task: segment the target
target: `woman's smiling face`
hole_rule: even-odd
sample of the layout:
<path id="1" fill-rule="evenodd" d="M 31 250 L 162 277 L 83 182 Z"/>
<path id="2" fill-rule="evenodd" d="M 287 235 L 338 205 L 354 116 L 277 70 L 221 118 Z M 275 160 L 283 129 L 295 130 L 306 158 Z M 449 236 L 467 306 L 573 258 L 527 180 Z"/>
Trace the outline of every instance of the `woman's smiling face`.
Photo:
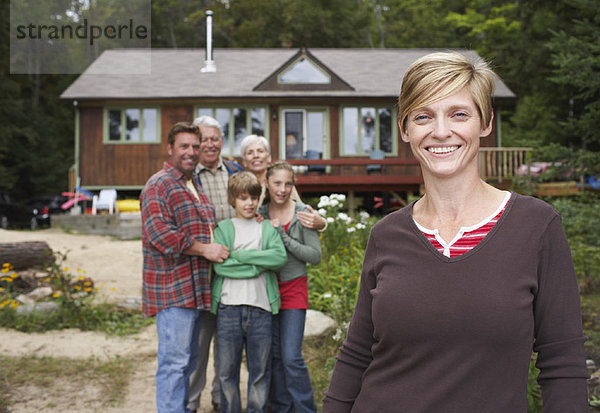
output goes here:
<path id="1" fill-rule="evenodd" d="M 406 130 L 401 132 L 403 141 L 409 143 L 414 154 L 420 163 L 424 174 L 442 177 L 456 176 L 473 168 L 477 172 L 480 137 L 487 136 L 491 131 L 492 122 L 484 129 L 482 129 L 478 110 L 468 89 L 464 88 L 454 94 L 409 113 L 406 124 Z"/>
<path id="2" fill-rule="evenodd" d="M 252 172 L 257 175 L 264 173 L 264 172 L 271 161 L 271 157 L 270 155 L 264 146 L 260 141 L 258 141 L 251 144 L 246 148 L 244 153 L 242 162 L 244 167 L 248 170 Z"/>
<path id="3" fill-rule="evenodd" d="M 269 192 L 270 201 L 276 204 L 281 205 L 287 202 L 290 196 L 294 183 L 292 174 L 290 171 L 282 169 L 277 169 L 267 178 L 267 189 Z"/>

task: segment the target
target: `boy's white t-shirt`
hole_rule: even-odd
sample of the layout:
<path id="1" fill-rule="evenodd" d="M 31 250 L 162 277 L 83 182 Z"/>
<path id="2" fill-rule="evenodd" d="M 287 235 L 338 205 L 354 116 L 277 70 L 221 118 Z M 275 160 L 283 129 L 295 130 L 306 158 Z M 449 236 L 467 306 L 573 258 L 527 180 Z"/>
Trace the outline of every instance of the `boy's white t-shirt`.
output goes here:
<path id="1" fill-rule="evenodd" d="M 228 305 L 247 305 L 261 308 L 267 311 L 271 312 L 271 308 L 267 292 L 266 279 L 266 273 L 262 273 L 258 276 L 253 278 L 237 279 L 224 277 L 221 293 L 221 303 Z M 233 218 L 231 219 L 235 229 L 235 237 L 233 250 L 250 249 L 262 250 L 262 224 L 253 219 Z"/>

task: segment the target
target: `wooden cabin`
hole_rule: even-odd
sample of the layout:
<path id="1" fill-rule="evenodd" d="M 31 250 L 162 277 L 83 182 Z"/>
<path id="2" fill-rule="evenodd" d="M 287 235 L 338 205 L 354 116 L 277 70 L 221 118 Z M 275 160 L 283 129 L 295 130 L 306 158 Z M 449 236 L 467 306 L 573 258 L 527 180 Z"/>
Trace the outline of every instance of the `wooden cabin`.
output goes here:
<path id="1" fill-rule="evenodd" d="M 248 134 L 262 135 L 269 138 L 273 159 L 285 159 L 298 167 L 297 187 L 300 192 L 322 194 L 337 192 L 350 193 L 384 191 L 399 194 L 418 190 L 422 180 L 419 168 L 408 146 L 399 139 L 396 115 L 396 101 L 404 73 L 414 60 L 436 50 L 430 49 L 304 49 L 214 49 L 214 59 L 206 59 L 205 49 L 127 49 L 106 51 L 63 92 L 61 98 L 72 100 L 76 109 L 75 163 L 74 172 L 83 188 L 94 191 L 109 187 L 124 191 L 139 191 L 151 175 L 161 168 L 166 156 L 166 136 L 172 125 L 179 121 L 191 121 L 199 115 L 210 115 L 219 120 L 224 131 L 223 155 L 240 158 L 240 141 Z M 498 108 L 516 95 L 498 78 L 495 93 L 495 122 L 500 120 Z M 492 135 L 482 140 L 482 147 L 495 148 L 500 141 L 499 129 L 495 124 Z M 472 59 L 479 58 L 473 50 L 456 50 Z"/>

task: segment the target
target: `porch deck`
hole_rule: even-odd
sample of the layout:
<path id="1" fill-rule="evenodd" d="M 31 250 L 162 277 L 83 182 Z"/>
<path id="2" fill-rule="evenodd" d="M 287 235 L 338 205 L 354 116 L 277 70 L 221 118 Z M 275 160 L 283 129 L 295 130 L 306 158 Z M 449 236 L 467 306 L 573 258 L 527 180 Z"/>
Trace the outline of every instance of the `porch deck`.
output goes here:
<path id="1" fill-rule="evenodd" d="M 299 168 L 296 180 L 296 186 L 300 192 L 343 192 L 354 191 L 358 192 L 389 191 L 408 191 L 418 189 L 423 182 L 417 159 L 409 159 L 389 158 L 383 159 L 347 158 L 337 158 L 324 160 L 288 159 L 287 162 Z M 479 159 L 479 168 L 481 178 L 487 181 L 499 181 L 508 180 L 517 175 L 517 171 L 520 166 L 528 162 L 528 154 L 533 148 L 511 148 L 486 147 L 480 148 Z M 311 172 L 309 167 L 322 166 L 328 168 L 323 172 Z M 366 165 L 379 165 L 376 172 L 369 173 Z"/>
<path id="2" fill-rule="evenodd" d="M 404 191 L 417 190 L 423 182 L 418 163 L 415 159 L 400 159 L 394 158 L 377 160 L 358 158 L 349 158 L 347 159 L 313 160 L 299 159 L 286 161 L 291 164 L 297 166 L 305 166 L 307 170 L 309 166 L 326 166 L 329 170 L 323 173 L 313 172 L 309 170 L 297 174 L 296 185 L 299 192 L 345 192 Z M 367 173 L 367 165 L 380 165 L 376 172 Z"/>
<path id="3" fill-rule="evenodd" d="M 387 158 L 383 159 L 346 158 L 319 160 L 297 159 L 288 159 L 287 162 L 295 166 L 298 170 L 296 178 L 296 187 L 300 193 L 347 193 L 349 200 L 349 210 L 353 212 L 355 195 L 361 193 L 385 192 L 401 202 L 406 201 L 406 197 L 401 197 L 399 193 L 414 193 L 419 191 L 423 182 L 418 161 L 414 159 Z M 533 148 L 514 148 L 482 147 L 479 154 L 479 169 L 481 178 L 491 183 L 505 185 L 509 184 L 517 173 L 518 168 L 529 161 L 528 154 Z M 368 173 L 367 165 L 379 165 L 375 172 Z M 326 167 L 323 172 L 310 172 L 315 166 Z"/>

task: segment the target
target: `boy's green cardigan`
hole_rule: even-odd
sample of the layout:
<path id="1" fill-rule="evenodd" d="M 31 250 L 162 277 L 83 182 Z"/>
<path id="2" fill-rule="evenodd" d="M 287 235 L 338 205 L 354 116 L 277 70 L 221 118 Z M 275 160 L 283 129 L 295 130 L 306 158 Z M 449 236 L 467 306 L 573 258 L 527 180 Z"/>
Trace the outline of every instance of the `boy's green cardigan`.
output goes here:
<path id="1" fill-rule="evenodd" d="M 274 271 L 282 267 L 287 261 L 287 254 L 283 243 L 279 234 L 266 219 L 262 224 L 262 250 L 251 249 L 233 251 L 235 229 L 231 218 L 218 223 L 214 233 L 214 242 L 226 246 L 230 249 L 229 257 L 222 263 L 213 263 L 214 275 L 211 290 L 211 312 L 216 314 L 220 300 L 224 277 L 240 279 L 256 277 L 265 271 L 268 297 L 271 305 L 272 314 L 277 314 L 281 304 L 277 277 Z"/>

